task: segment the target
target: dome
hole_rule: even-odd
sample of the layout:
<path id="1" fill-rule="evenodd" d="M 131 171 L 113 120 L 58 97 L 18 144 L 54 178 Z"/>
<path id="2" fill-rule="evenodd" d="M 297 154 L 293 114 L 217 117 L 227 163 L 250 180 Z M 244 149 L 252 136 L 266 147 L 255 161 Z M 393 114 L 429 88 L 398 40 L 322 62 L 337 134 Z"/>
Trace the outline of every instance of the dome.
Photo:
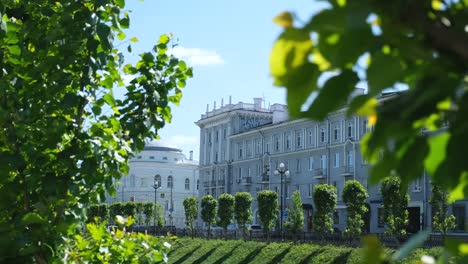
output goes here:
<path id="1" fill-rule="evenodd" d="M 144 148 L 143 151 L 161 151 L 180 152 L 180 153 L 183 151 L 175 146 L 169 144 L 163 140 L 159 139 L 160 140 L 153 140 L 146 143 Z"/>

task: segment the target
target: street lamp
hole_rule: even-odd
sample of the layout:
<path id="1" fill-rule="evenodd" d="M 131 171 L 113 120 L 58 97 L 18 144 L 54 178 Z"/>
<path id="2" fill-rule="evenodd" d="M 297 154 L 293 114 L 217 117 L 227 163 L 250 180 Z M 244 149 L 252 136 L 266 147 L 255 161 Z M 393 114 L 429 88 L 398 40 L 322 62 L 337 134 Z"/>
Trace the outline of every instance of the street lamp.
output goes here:
<path id="1" fill-rule="evenodd" d="M 154 185 L 151 187 L 153 187 L 155 191 L 154 200 L 154 225 L 156 229 L 156 221 L 157 213 L 156 215 L 157 205 L 157 189 L 161 188 L 161 186 L 159 186 L 158 178 L 156 174 L 154 177 Z"/>
<path id="2" fill-rule="evenodd" d="M 285 168 L 285 167 L 284 163 L 280 163 L 279 166 L 279 168 L 275 169 L 274 173 L 277 177 L 279 175 L 281 176 L 280 197 L 280 214 L 281 212 L 280 219 L 280 226 L 281 238 L 284 239 L 283 223 L 284 199 L 283 195 L 284 191 L 283 192 L 284 180 L 284 176 L 289 176 L 289 170 Z"/>

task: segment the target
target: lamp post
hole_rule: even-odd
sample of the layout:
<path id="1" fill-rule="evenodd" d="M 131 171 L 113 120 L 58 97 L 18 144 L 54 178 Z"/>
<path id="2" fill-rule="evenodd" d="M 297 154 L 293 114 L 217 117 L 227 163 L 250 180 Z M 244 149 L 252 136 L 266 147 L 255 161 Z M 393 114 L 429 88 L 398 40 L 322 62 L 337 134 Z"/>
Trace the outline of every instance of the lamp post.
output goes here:
<path id="1" fill-rule="evenodd" d="M 283 195 L 284 191 L 283 192 L 284 184 L 284 176 L 289 176 L 289 170 L 285 168 L 285 167 L 284 163 L 280 163 L 279 166 L 279 168 L 275 169 L 274 173 L 276 176 L 280 175 L 280 215 L 280 229 L 282 241 L 284 239 L 283 222 L 283 217 L 284 205 L 283 201 L 284 199 Z"/>
<path id="2" fill-rule="evenodd" d="M 157 213 L 156 215 L 157 211 L 156 213 L 157 207 L 157 188 L 158 190 L 161 186 L 160 187 L 157 179 L 157 177 L 155 174 L 154 179 L 154 185 L 151 187 L 153 187 L 155 191 L 154 198 L 154 225 L 156 229 L 156 221 Z"/>

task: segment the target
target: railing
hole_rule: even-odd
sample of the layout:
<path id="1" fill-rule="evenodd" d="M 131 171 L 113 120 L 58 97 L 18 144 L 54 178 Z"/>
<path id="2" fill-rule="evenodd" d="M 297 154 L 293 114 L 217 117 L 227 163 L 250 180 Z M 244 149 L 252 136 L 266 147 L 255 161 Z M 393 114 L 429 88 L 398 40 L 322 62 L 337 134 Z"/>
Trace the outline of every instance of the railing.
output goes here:
<path id="1" fill-rule="evenodd" d="M 327 169 L 325 168 L 317 168 L 319 169 L 315 169 L 314 174 L 314 176 L 326 176 L 327 174 Z"/>
<path id="2" fill-rule="evenodd" d="M 242 178 L 242 184 L 252 184 L 252 177 L 244 177 L 246 178 Z"/>
<path id="3" fill-rule="evenodd" d="M 354 166 L 352 165 L 346 165 L 341 167 L 341 173 L 345 175 L 350 175 L 354 174 Z"/>
<path id="4" fill-rule="evenodd" d="M 262 182 L 267 183 L 270 181 L 269 176 L 263 176 L 261 179 Z"/>

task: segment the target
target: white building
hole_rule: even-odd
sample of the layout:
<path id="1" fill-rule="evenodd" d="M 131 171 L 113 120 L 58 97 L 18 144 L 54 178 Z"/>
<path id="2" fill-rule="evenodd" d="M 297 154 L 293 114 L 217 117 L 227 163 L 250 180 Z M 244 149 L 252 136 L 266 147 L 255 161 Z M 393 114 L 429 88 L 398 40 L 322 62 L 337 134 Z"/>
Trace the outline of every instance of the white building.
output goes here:
<path id="1" fill-rule="evenodd" d="M 198 176 L 198 162 L 193 160 L 192 151 L 188 160 L 180 149 L 165 145 L 160 141 L 155 141 L 147 144 L 142 152 L 138 153 L 130 162 L 130 170 L 128 175 L 122 177 L 118 186 L 116 196 L 112 198 L 110 202 L 127 202 L 133 200 L 136 202 L 154 202 L 156 194 L 156 201 L 162 204 L 165 217 L 165 225 L 173 225 L 179 228 L 185 227 L 185 219 L 183 201 L 186 197 L 197 197 L 199 185 Z M 156 182 L 159 187 L 155 193 L 154 186 Z"/>

